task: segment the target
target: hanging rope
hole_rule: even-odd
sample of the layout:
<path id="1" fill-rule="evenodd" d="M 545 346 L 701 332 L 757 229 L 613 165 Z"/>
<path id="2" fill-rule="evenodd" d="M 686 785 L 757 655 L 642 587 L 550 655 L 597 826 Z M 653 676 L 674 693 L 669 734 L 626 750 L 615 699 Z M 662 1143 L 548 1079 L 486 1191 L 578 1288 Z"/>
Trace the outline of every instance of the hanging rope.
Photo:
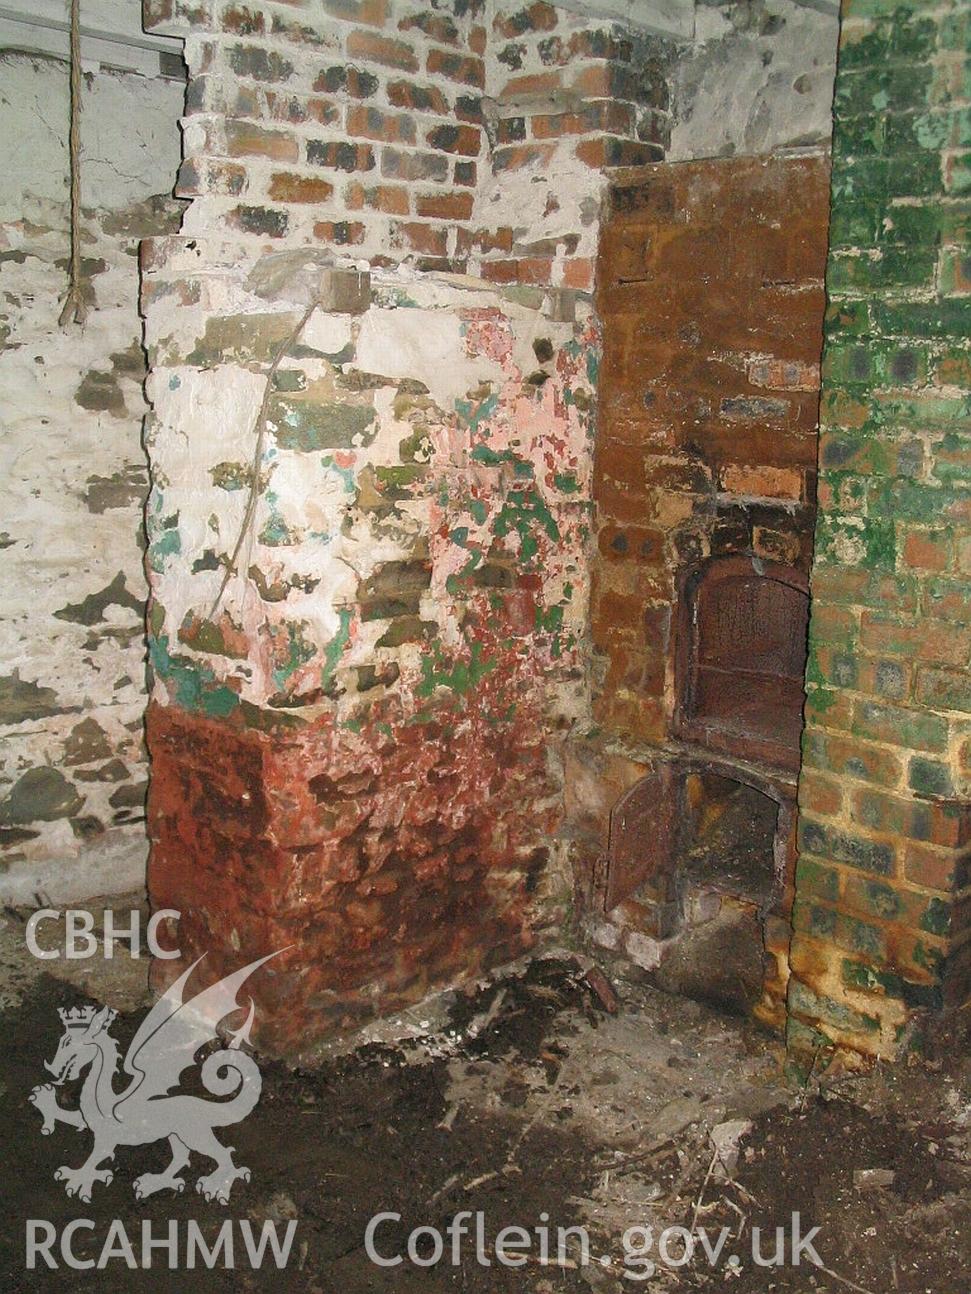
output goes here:
<path id="1" fill-rule="evenodd" d="M 255 425 L 255 438 L 252 462 L 252 474 L 244 515 L 235 544 L 218 591 L 208 615 L 209 621 L 213 620 L 230 581 L 238 572 L 239 560 L 247 536 L 252 540 L 251 532 L 255 521 L 257 506 L 261 493 L 262 462 L 271 400 L 273 395 L 275 374 L 288 351 L 296 344 L 319 303 L 316 299 L 307 307 L 296 326 L 279 347 L 267 372 L 263 395 Z"/>
<path id="2" fill-rule="evenodd" d="M 70 121 L 69 142 L 71 202 L 70 221 L 71 248 L 68 290 L 58 322 L 62 326 L 72 321 L 83 325 L 87 314 L 81 269 L 80 150 L 80 129 L 82 74 L 81 70 L 79 0 L 71 0 L 70 19 Z"/>

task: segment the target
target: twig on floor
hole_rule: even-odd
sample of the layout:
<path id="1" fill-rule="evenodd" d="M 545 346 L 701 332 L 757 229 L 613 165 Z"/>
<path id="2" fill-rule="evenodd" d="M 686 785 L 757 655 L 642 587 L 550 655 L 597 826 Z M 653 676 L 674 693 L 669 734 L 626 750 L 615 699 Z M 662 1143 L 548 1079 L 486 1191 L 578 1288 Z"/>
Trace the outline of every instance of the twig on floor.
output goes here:
<path id="1" fill-rule="evenodd" d="M 857 1284 L 835 1271 L 820 1264 L 817 1268 L 826 1275 L 853 1290 L 858 1294 L 875 1294 L 875 1292 L 867 1288 Z"/>
<path id="2" fill-rule="evenodd" d="M 808 1098 L 811 1084 L 815 1074 L 820 1055 L 822 1051 L 822 1044 L 816 1048 L 813 1059 L 812 1065 L 801 1095 L 799 1106 L 799 1113 L 803 1114 Z"/>
<path id="3" fill-rule="evenodd" d="M 695 1204 L 690 1226 L 688 1230 L 690 1234 L 694 1234 L 696 1223 L 702 1207 L 703 1198 L 709 1182 L 713 1173 L 715 1165 L 719 1158 L 717 1146 L 712 1155 L 705 1178 Z"/>

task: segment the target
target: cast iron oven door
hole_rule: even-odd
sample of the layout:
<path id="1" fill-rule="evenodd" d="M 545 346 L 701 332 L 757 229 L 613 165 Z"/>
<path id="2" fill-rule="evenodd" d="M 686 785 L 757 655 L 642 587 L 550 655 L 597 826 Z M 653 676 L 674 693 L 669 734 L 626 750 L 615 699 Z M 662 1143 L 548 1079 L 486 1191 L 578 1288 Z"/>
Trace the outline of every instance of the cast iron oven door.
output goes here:
<path id="1" fill-rule="evenodd" d="M 716 558 L 690 571 L 684 582 L 680 603 L 677 728 L 682 737 L 722 753 L 784 769 L 798 770 L 803 711 L 809 603 L 807 578 L 795 569 L 746 557 Z"/>

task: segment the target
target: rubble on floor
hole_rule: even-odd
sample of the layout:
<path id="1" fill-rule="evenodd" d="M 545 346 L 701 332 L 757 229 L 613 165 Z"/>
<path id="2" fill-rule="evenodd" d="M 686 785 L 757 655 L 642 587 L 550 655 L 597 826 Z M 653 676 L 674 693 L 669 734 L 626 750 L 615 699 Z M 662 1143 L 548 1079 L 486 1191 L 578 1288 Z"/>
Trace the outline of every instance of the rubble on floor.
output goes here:
<path id="1" fill-rule="evenodd" d="M 67 1198 L 52 1174 L 62 1159 L 81 1160 L 76 1132 L 60 1128 L 45 1139 L 27 1099 L 58 1043 L 58 1008 L 91 1001 L 73 985 L 22 954 L 23 928 L 15 915 L 3 923 L 0 950 L 4 1035 L 2 1128 L 10 1201 L 0 1239 L 0 1285 L 26 1289 L 23 1259 L 25 1218 L 48 1218 L 58 1229 L 82 1213 L 96 1224 L 92 1234 L 74 1240 L 75 1254 L 97 1257 L 109 1219 L 124 1219 L 133 1235 L 144 1221 L 195 1220 L 212 1242 L 225 1218 L 296 1220 L 295 1242 L 285 1270 L 169 1272 L 160 1261 L 136 1276 L 116 1261 L 99 1273 L 98 1290 L 275 1289 L 309 1291 L 419 1290 L 620 1292 L 646 1273 L 635 1255 L 651 1228 L 652 1290 L 704 1290 L 964 1294 L 971 1253 L 971 1064 L 956 1046 L 941 1046 L 942 1059 L 876 1070 L 869 1077 L 814 1078 L 808 1088 L 787 1087 L 778 1043 L 750 1024 L 631 980 L 612 980 L 568 951 L 522 964 L 464 994 L 446 994 L 353 1040 L 318 1052 L 304 1069 L 264 1063 L 262 1100 L 251 1116 L 231 1131 L 238 1162 L 252 1169 L 227 1206 L 204 1202 L 194 1190 L 137 1201 L 131 1187 L 136 1174 L 165 1163 L 160 1147 L 118 1151 L 113 1180 L 83 1205 Z M 414 1227 L 445 1228 L 462 1210 L 483 1214 L 486 1245 L 479 1262 L 471 1237 L 457 1267 L 446 1256 L 435 1266 L 378 1267 L 365 1252 L 365 1229 L 377 1213 L 401 1214 L 378 1232 L 383 1255 L 403 1255 Z M 92 960 L 88 991 L 126 1004 L 111 1030 L 123 1045 L 145 1013 L 117 978 L 147 963 Z M 753 1261 L 752 1230 L 760 1227 L 762 1260 L 773 1256 L 776 1226 L 789 1230 L 794 1211 L 823 1265 L 765 1267 Z M 495 1262 L 494 1239 L 503 1226 L 545 1226 L 553 1239 L 548 1261 L 532 1250 L 521 1268 Z M 673 1231 L 662 1255 L 657 1244 L 666 1228 L 703 1229 L 713 1248 L 726 1227 L 714 1266 L 700 1247 L 686 1264 Z M 557 1255 L 556 1228 L 585 1227 L 591 1258 L 587 1264 L 576 1232 Z M 64 1272 L 30 1272 L 31 1289 L 64 1288 Z"/>

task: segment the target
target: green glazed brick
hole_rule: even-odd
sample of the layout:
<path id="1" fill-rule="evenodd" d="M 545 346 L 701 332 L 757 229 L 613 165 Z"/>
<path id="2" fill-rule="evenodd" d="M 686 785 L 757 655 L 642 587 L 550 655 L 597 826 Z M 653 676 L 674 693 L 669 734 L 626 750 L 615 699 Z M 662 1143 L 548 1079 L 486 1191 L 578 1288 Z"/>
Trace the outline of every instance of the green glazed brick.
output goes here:
<path id="1" fill-rule="evenodd" d="M 920 928 L 930 934 L 943 937 L 950 933 L 953 915 L 953 909 L 951 904 L 940 898 L 932 898 L 929 902 L 920 923 Z"/>
<path id="2" fill-rule="evenodd" d="M 926 108 L 933 81 L 933 72 L 928 64 L 914 63 L 903 66 L 895 59 L 893 63 L 839 71 L 834 96 L 834 115 L 837 120 L 859 117 L 873 118 L 888 112 L 902 112 Z"/>
<path id="3" fill-rule="evenodd" d="M 967 249 L 963 251 L 947 248 L 941 254 L 939 276 L 939 290 L 949 296 L 971 296 L 971 253 Z M 971 300 L 968 304 L 969 315 L 971 315 Z"/>
<path id="4" fill-rule="evenodd" d="M 835 119 L 832 141 L 832 154 L 834 159 L 846 160 L 847 164 L 852 164 L 852 159 L 869 156 L 880 156 L 889 151 L 886 138 L 887 120 L 884 116 L 863 115 Z"/>
<path id="5" fill-rule="evenodd" d="M 964 486 L 971 487 L 971 435 L 963 435 L 956 433 L 950 433 L 931 446 L 932 460 L 932 475 L 947 485 L 957 487 Z"/>
<path id="6" fill-rule="evenodd" d="M 839 899 L 839 873 L 834 869 L 826 866 L 812 859 L 801 857 L 797 862 L 795 879 L 796 889 L 798 893 L 834 902 Z"/>
<path id="7" fill-rule="evenodd" d="M 932 303 L 895 301 L 891 303 L 876 299 L 869 304 L 874 331 L 883 337 L 937 338 L 971 337 L 971 313 L 966 302 L 956 299 L 944 300 Z"/>
<path id="8" fill-rule="evenodd" d="M 830 258 L 826 278 L 827 288 L 834 292 L 853 290 L 863 292 L 875 290 L 927 288 L 933 286 L 937 265 L 937 257 L 933 248 L 908 248 L 887 247 L 874 255 L 840 253 Z"/>
<path id="9" fill-rule="evenodd" d="M 827 304 L 825 316 L 825 326 L 828 338 L 835 338 L 842 335 L 863 336 L 870 331 L 869 305 L 866 301 L 831 301 Z"/>
<path id="10" fill-rule="evenodd" d="M 945 764 L 919 757 L 911 759 L 908 776 L 908 783 L 915 792 L 931 796 L 948 797 L 955 795 L 955 790 L 949 767 Z"/>
<path id="11" fill-rule="evenodd" d="M 971 686 L 967 672 L 956 672 L 926 667 L 919 672 L 917 691 L 917 698 L 922 703 L 938 709 L 971 713 Z M 967 619 L 971 623 L 971 614 Z"/>
<path id="12" fill-rule="evenodd" d="M 877 246 L 883 233 L 884 208 L 863 200 L 857 201 L 845 200 L 834 209 L 831 215 L 829 231 L 830 249 L 847 249 L 854 248 L 866 249 Z"/>
<path id="13" fill-rule="evenodd" d="M 971 152 L 961 152 L 949 157 L 945 171 L 945 188 L 948 193 L 955 196 L 962 196 L 971 193 Z"/>
<path id="14" fill-rule="evenodd" d="M 797 899 L 794 905 L 792 917 L 793 928 L 816 938 L 829 939 L 835 935 L 837 920 L 837 914 L 835 910 L 817 906 Z"/>
<path id="15" fill-rule="evenodd" d="M 799 826 L 800 848 L 817 857 L 843 863 L 863 871 L 879 875 L 891 875 L 893 870 L 894 854 L 893 847 L 887 843 L 874 841 L 830 828 L 810 818 L 803 817 Z"/>
<path id="16" fill-rule="evenodd" d="M 793 980 L 790 987 L 789 1002 L 790 1008 L 802 1016 L 818 1020 L 842 1030 L 852 1032 L 874 1032 L 879 1030 L 879 1020 L 875 1017 L 856 1010 L 825 995 L 818 995 L 800 981 Z"/>
<path id="17" fill-rule="evenodd" d="M 971 13 L 966 5 L 961 5 L 942 17 L 938 37 L 938 49 L 942 51 L 951 50 L 971 54 Z"/>
<path id="18" fill-rule="evenodd" d="M 946 720 L 936 715 L 868 700 L 856 704 L 853 728 L 854 733 L 862 737 L 916 750 L 938 753 L 946 751 L 948 740 L 948 725 Z"/>
<path id="19" fill-rule="evenodd" d="M 910 1007 L 939 1010 L 942 1003 L 942 995 L 937 985 L 918 984 L 907 980 L 897 973 L 846 959 L 842 964 L 841 971 L 842 982 L 849 988 L 861 992 L 882 993 L 888 997 L 899 999 Z"/>
<path id="20" fill-rule="evenodd" d="M 941 242 L 945 245 L 953 245 L 966 249 L 971 243 L 971 201 L 956 200 L 950 202 L 940 210 Z"/>
<path id="21" fill-rule="evenodd" d="M 894 197 L 913 197 L 936 196 L 944 192 L 944 181 L 940 155 L 936 150 L 917 154 L 891 157 L 888 162 L 886 178 L 887 194 Z"/>
<path id="22" fill-rule="evenodd" d="M 857 991 L 877 993 L 882 992 L 891 997 L 901 997 L 902 981 L 900 976 L 894 973 L 878 969 L 863 963 L 844 959 L 841 966 L 841 979 L 846 986 Z"/>
<path id="23" fill-rule="evenodd" d="M 852 23 L 844 23 L 840 32 L 839 61 L 840 74 L 885 65 L 892 54 L 893 24 L 884 18 L 869 21 L 866 27 Z"/>
<path id="24" fill-rule="evenodd" d="M 896 206 L 892 204 L 887 208 L 885 218 L 886 224 L 885 237 L 898 245 L 936 247 L 942 239 L 942 230 L 947 219 L 946 210 L 935 204 L 922 206 L 906 205 Z"/>
<path id="25" fill-rule="evenodd" d="M 870 570 L 892 571 L 895 567 L 897 554 L 896 539 L 893 519 L 876 516 L 847 518 L 822 514 L 817 525 L 816 542 L 816 554 L 821 560 L 833 559 L 839 564 L 848 564 Z M 861 490 L 869 490 L 867 483 L 861 481 Z"/>
<path id="26" fill-rule="evenodd" d="M 874 917 L 887 921 L 893 921 L 899 916 L 903 909 L 902 901 L 898 893 L 892 887 L 881 882 L 867 880 L 855 892 L 856 898 Z"/>
<path id="27" fill-rule="evenodd" d="M 878 928 L 858 919 L 841 913 L 835 922 L 834 940 L 839 946 L 849 951 L 881 959 L 885 958 L 887 953 L 887 943 L 885 934 Z"/>
<path id="28" fill-rule="evenodd" d="M 897 9 L 890 24 L 890 41 L 892 54 L 914 62 L 928 60 L 937 50 L 939 35 L 938 22 L 934 16 L 920 11 L 920 6 L 914 6 L 914 12 L 908 14 L 906 9 Z"/>
<path id="29" fill-rule="evenodd" d="M 886 153 L 894 156 L 928 151 L 937 153 L 948 144 L 952 128 L 950 116 L 946 111 L 934 111 L 926 113 L 891 114 L 886 120 L 884 135 Z"/>

